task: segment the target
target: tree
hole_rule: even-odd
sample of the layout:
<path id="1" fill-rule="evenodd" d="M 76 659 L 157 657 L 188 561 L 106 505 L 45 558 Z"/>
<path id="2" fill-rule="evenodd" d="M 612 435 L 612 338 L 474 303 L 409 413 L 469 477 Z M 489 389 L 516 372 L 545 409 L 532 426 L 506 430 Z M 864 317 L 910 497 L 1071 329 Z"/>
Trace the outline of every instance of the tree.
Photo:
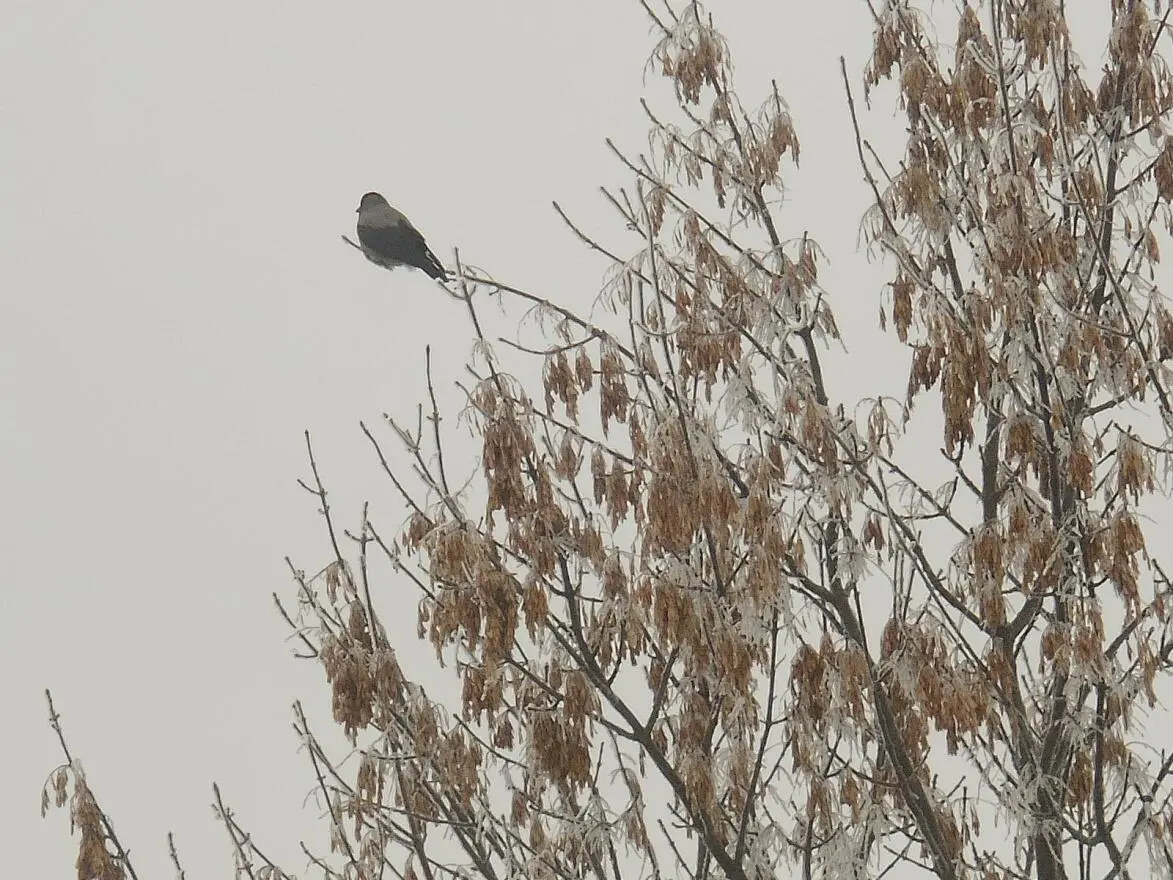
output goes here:
<path id="1" fill-rule="evenodd" d="M 313 469 L 335 556 L 319 575 L 298 574 L 297 607 L 286 614 L 331 682 L 334 717 L 362 755 L 346 772 L 299 719 L 330 814 L 334 852 L 314 861 L 324 877 L 632 878 L 905 877 L 1173 877 L 1172 754 L 1150 717 L 1171 671 L 1170 589 L 1152 505 L 1167 488 L 1171 452 L 1173 321 L 1156 280 L 1160 244 L 1173 224 L 1173 142 L 1166 134 L 1173 84 L 1158 48 L 1170 14 L 1137 1 L 1112 0 L 1105 70 L 1096 84 L 1073 53 L 1063 6 L 1046 0 L 994 0 L 961 8 L 951 51 L 932 35 L 928 13 L 905 0 L 874 7 L 875 39 L 862 94 L 891 80 L 908 121 L 904 156 L 882 160 L 861 133 L 859 92 L 842 69 L 863 178 L 875 200 L 865 219 L 868 246 L 883 256 L 882 321 L 909 351 L 906 391 L 861 402 L 838 399 L 825 351 L 839 335 L 816 241 L 787 231 L 777 212 L 785 175 L 799 164 L 799 137 L 777 86 L 749 111 L 734 88 L 729 48 L 699 3 L 645 10 L 660 33 L 651 59 L 676 91 L 672 122 L 649 108 L 652 152 L 637 159 L 615 149 L 633 182 L 607 197 L 639 242 L 623 254 L 573 226 L 584 242 L 613 260 L 597 320 L 472 272 L 458 283 L 476 341 L 466 407 L 481 459 L 472 485 L 449 449 L 428 365 L 429 418 L 414 429 L 389 424 L 414 459 L 410 474 L 390 466 L 375 430 L 366 432 L 411 512 L 401 535 L 386 536 L 365 518 L 347 545 Z M 435 703 L 400 665 L 381 624 L 381 586 L 369 578 L 368 555 L 383 554 L 419 589 L 419 629 L 459 679 L 460 707 Z M 508 349 L 485 338 L 478 311 L 492 294 L 537 310 L 541 339 Z M 914 410 L 937 400 L 942 414 L 939 462 L 911 461 L 904 435 Z M 226 810 L 241 871 L 278 876 Z M 541 389 L 524 367 L 506 368 L 526 356 L 541 361 Z"/>

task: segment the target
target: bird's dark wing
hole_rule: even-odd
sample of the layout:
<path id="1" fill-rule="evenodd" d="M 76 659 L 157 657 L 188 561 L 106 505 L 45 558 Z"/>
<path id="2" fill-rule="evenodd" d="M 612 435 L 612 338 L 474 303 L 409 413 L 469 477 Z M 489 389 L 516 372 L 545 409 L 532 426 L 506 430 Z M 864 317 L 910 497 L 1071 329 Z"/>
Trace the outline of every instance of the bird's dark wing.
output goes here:
<path id="1" fill-rule="evenodd" d="M 360 241 L 369 258 L 385 266 L 405 265 L 420 269 L 433 279 L 447 280 L 447 272 L 427 246 L 421 234 L 413 226 L 402 224 L 391 226 L 368 226 L 359 224 L 356 230 Z"/>

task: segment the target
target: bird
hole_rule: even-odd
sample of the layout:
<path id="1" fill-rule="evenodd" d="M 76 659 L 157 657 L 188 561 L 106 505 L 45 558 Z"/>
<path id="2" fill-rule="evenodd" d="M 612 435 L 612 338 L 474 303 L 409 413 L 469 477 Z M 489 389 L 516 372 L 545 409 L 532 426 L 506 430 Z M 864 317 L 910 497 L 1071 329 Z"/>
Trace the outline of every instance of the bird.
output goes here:
<path id="1" fill-rule="evenodd" d="M 448 281 L 448 273 L 428 247 L 422 235 L 402 212 L 391 206 L 383 196 L 376 192 L 367 192 L 362 198 L 356 212 L 358 216 L 356 231 L 363 253 L 370 261 L 389 269 L 406 266 L 419 269 L 432 278 L 442 281 Z"/>

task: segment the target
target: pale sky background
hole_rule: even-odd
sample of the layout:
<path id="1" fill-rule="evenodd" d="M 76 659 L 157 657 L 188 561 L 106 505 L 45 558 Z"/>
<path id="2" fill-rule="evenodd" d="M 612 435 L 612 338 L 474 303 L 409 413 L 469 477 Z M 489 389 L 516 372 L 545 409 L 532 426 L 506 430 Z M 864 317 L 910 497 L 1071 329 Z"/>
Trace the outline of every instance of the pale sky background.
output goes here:
<path id="1" fill-rule="evenodd" d="M 174 830 L 190 878 L 228 876 L 229 841 L 208 807 L 214 779 L 264 849 L 300 874 L 299 838 L 319 839 L 325 825 L 303 800 L 313 781 L 290 728 L 292 701 L 327 719 L 330 699 L 319 666 L 295 661 L 270 595 L 294 596 L 284 556 L 313 571 L 328 560 L 326 536 L 313 501 L 294 482 L 308 474 L 301 431 L 310 429 L 340 523 L 354 525 L 366 497 L 383 523 L 398 524 L 404 515 L 357 426 L 386 412 L 408 416 L 422 395 L 423 346 L 430 341 L 446 401 L 471 345 L 464 313 L 421 274 L 378 270 L 338 239 L 352 232 L 358 198 L 376 188 L 412 218 L 445 263 L 454 248 L 499 278 L 583 310 L 597 292 L 604 263 L 577 243 L 549 207 L 553 198 L 610 244 L 623 244 L 624 230 L 597 191 L 628 180 L 602 142 L 607 136 L 634 152 L 647 149 L 641 95 L 669 109 L 659 77 L 642 75 L 654 38 L 636 0 L 479 0 L 332 4 L 301 2 L 8 2 L 0 34 L 0 468 L 0 701 L 5 719 L 0 821 L 7 873 L 15 877 L 71 877 L 76 850 L 65 811 L 38 817 L 41 784 L 61 759 L 41 692 L 51 687 L 73 749 L 143 876 L 169 876 L 164 834 Z M 905 358 L 875 332 L 881 272 L 859 248 L 859 217 L 868 202 L 854 154 L 838 68 L 841 53 L 858 88 L 872 27 L 860 0 L 793 3 L 717 0 L 709 6 L 732 47 L 743 102 L 756 107 L 775 78 L 792 109 L 803 148 L 784 222 L 789 237 L 810 230 L 833 262 L 823 276 L 853 355 L 830 380 L 846 399 L 880 391 L 902 394 Z M 897 145 L 903 127 L 887 90 L 866 119 L 873 141 Z M 403 650 L 414 651 L 415 596 L 405 585 L 403 615 L 387 620 Z"/>

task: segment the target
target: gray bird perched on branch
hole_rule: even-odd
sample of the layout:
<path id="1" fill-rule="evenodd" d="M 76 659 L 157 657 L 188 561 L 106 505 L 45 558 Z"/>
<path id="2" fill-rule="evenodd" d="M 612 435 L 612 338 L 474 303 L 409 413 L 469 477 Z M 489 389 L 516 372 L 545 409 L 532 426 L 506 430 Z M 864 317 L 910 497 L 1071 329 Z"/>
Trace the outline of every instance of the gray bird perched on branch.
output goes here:
<path id="1" fill-rule="evenodd" d="M 391 206 L 381 194 L 369 191 L 362 198 L 358 208 L 357 235 L 363 252 L 370 261 L 389 269 L 404 266 L 420 269 L 430 277 L 442 281 L 448 281 L 448 273 L 428 247 L 422 235 L 403 213 Z"/>

